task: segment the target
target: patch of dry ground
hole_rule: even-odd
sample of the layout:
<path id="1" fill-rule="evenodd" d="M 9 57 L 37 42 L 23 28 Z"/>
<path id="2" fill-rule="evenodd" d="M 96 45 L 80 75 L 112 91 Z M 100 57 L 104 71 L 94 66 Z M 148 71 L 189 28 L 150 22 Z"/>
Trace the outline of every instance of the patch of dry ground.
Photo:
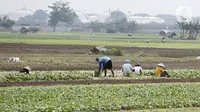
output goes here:
<path id="1" fill-rule="evenodd" d="M 10 54 L 14 53 L 19 54 L 45 54 L 46 56 L 50 56 L 53 54 L 64 54 L 73 55 L 80 54 L 78 55 L 80 56 L 76 59 L 81 61 L 83 57 L 80 57 L 82 55 L 84 55 L 88 53 L 93 47 L 93 46 L 73 45 L 40 45 L 20 44 L 15 44 L 1 43 L 0 46 L 0 53 L 5 54 Z M 190 56 L 199 56 L 200 54 L 200 49 L 179 49 L 151 48 L 147 48 L 127 47 L 117 47 L 123 49 L 126 54 L 129 54 L 138 53 L 139 56 L 146 56 L 150 55 L 153 56 L 154 54 L 159 56 L 161 57 L 180 58 Z M 56 65 L 43 65 L 39 65 L 31 67 L 34 70 L 92 70 L 96 69 L 96 66 L 94 66 L 94 63 L 90 65 L 83 66 L 84 63 L 79 63 L 81 64 L 74 65 L 74 67 L 71 63 L 70 66 L 62 65 L 62 64 L 58 66 Z M 200 67 L 200 62 L 194 61 L 185 61 L 181 62 L 173 61 L 175 62 L 171 61 L 169 62 L 165 62 L 165 66 L 166 64 L 169 69 L 199 69 Z M 157 62 L 141 62 L 142 66 L 146 69 L 152 69 L 155 67 L 151 65 L 157 65 Z M 117 61 L 113 60 L 115 70 L 116 69 L 121 69 L 121 67 L 124 62 L 124 60 Z M 18 70 L 19 67 L 13 66 L 7 66 L 5 67 L 1 67 L 2 70 L 9 70 L 13 71 L 14 70 Z M 95 59 L 96 56 L 90 56 L 90 57 Z M 110 46 L 106 48 L 112 48 L 112 46 Z"/>

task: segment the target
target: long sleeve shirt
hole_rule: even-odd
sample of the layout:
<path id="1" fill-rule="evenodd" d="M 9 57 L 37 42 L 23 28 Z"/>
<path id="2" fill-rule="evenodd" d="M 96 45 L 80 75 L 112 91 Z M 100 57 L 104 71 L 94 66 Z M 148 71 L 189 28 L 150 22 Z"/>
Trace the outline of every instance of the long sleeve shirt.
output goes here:
<path id="1" fill-rule="evenodd" d="M 111 60 L 109 57 L 106 56 L 99 58 L 99 73 L 103 67 L 103 65 L 104 67 L 106 63 L 110 60 Z"/>
<path id="2" fill-rule="evenodd" d="M 129 73 L 134 69 L 132 65 L 128 63 L 127 63 L 123 65 L 122 68 L 123 74 L 125 75 Z"/>

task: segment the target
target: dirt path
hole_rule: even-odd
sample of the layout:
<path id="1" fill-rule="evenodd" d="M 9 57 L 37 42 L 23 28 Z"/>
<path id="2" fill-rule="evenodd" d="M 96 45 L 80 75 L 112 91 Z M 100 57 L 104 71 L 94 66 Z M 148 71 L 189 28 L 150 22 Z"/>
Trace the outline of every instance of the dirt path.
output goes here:
<path id="1" fill-rule="evenodd" d="M 196 78 L 194 79 L 141 79 L 137 80 L 139 79 L 129 80 L 116 80 L 112 79 L 100 80 L 85 80 L 69 81 L 64 81 L 52 82 L 48 81 L 44 82 L 20 82 L 6 83 L 0 82 L 0 87 L 4 87 L 19 86 L 47 86 L 64 85 L 85 85 L 102 84 L 143 84 L 160 83 L 189 83 L 200 82 L 200 78 Z"/>

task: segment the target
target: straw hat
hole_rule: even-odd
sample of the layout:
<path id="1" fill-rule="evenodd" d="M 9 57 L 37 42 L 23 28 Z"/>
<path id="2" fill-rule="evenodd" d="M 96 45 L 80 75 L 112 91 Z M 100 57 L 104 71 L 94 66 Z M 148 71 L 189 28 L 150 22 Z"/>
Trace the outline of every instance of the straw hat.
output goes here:
<path id="1" fill-rule="evenodd" d="M 159 63 L 158 66 L 162 67 L 166 67 L 165 66 L 163 63 Z"/>
<path id="2" fill-rule="evenodd" d="M 31 71 L 31 68 L 28 66 L 24 67 L 24 69 L 26 69 L 30 71 Z"/>

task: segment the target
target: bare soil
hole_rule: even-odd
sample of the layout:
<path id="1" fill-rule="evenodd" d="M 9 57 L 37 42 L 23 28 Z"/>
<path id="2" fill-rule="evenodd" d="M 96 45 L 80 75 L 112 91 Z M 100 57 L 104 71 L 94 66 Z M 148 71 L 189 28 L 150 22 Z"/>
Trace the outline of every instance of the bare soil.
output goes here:
<path id="1" fill-rule="evenodd" d="M 126 80 L 116 80 L 112 79 L 114 80 L 109 79 L 101 80 L 82 80 L 70 81 L 66 81 L 50 82 L 22 82 L 6 83 L 0 82 L 0 87 L 4 87 L 19 86 L 47 86 L 64 85 L 84 85 L 101 84 L 145 84 L 156 83 L 154 84 L 159 83 L 189 83 L 200 82 L 200 78 L 190 79 L 168 79 L 164 78 L 166 79 L 142 79 Z"/>
<path id="2" fill-rule="evenodd" d="M 40 45 L 20 44 L 0 43 L 0 53 L 5 54 L 17 53 L 20 54 L 31 54 L 29 53 L 36 54 L 49 54 L 47 55 L 56 54 L 86 54 L 95 46 L 75 45 Z M 180 58 L 190 56 L 200 56 L 200 49 L 176 49 L 156 48 L 147 48 L 127 47 L 116 47 L 123 49 L 125 53 L 129 53 L 130 54 L 138 52 L 140 56 L 151 54 L 155 54 L 160 56 L 161 57 L 165 57 Z M 75 66 L 59 66 L 59 67 L 51 65 L 47 65 L 49 66 L 40 66 L 34 67 L 31 69 L 36 70 L 92 70 L 96 69 L 96 66 L 81 66 L 83 65 Z M 199 69 L 200 67 L 200 62 L 194 61 L 188 61 L 184 62 L 166 62 L 165 65 L 170 69 Z M 156 62 L 144 62 L 146 63 L 141 63 L 144 68 L 147 69 L 154 69 L 152 65 L 156 65 L 158 63 Z M 114 68 L 117 69 L 121 69 L 121 64 L 122 66 L 123 62 L 117 62 L 113 61 L 114 63 Z M 18 68 L 11 67 L 9 68 L 2 68 L 2 70 L 18 70 Z M 114 46 L 108 46 L 105 48 L 111 48 Z"/>
<path id="3" fill-rule="evenodd" d="M 0 52 L 3 53 L 25 53 L 44 54 L 56 54 L 54 53 L 61 54 L 84 54 L 89 52 L 94 46 L 78 45 L 34 45 L 28 44 L 6 43 L 0 43 Z M 106 46 L 106 48 L 119 48 L 123 49 L 125 53 L 133 53 L 140 52 L 142 56 L 143 55 L 145 55 L 142 53 L 149 54 L 157 54 L 163 57 L 170 57 L 179 58 L 189 56 L 199 56 L 200 54 L 200 49 L 178 49 L 160 48 L 147 48 L 129 47 L 122 47 Z"/>

